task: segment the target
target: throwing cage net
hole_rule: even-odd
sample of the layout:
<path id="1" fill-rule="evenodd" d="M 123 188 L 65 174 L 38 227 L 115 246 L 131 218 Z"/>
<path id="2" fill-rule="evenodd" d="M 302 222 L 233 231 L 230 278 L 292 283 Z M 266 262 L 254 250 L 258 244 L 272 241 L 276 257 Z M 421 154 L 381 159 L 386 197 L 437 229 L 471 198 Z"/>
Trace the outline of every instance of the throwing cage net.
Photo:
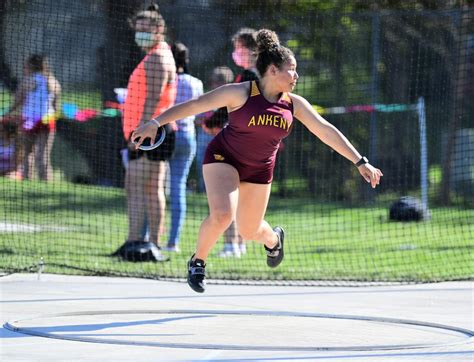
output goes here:
<path id="1" fill-rule="evenodd" d="M 474 217 L 474 129 L 473 125 L 474 9 L 462 1 L 432 2 L 310 1 L 162 1 L 157 4 L 166 25 L 164 38 L 170 46 L 179 41 L 189 48 L 189 74 L 203 82 L 204 91 L 212 89 L 216 67 L 232 73 L 234 80 L 245 71 L 233 62 L 233 36 L 241 28 L 276 30 L 282 44 L 294 51 L 300 77 L 294 92 L 306 98 L 323 117 L 340 129 L 362 154 L 385 173 L 380 186 L 373 191 L 351 163 L 325 145 L 297 121 L 279 150 L 266 218 L 271 225 L 281 225 L 286 231 L 285 261 L 276 269 L 266 267 L 264 247 L 247 239 L 240 246 L 236 234 L 220 238 L 207 260 L 209 280 L 282 283 L 401 282 L 427 282 L 468 279 L 473 277 Z M 140 242 L 157 242 L 162 260 L 125 260 L 113 254 L 129 237 L 130 219 L 136 215 L 127 209 L 126 169 L 132 161 L 123 130 L 123 108 L 130 77 L 148 53 L 137 45 L 135 15 L 150 5 L 143 1 L 39 0 L 29 1 L 2 1 L 0 16 L 0 163 L 0 269 L 4 272 L 33 271 L 41 264 L 46 272 L 181 279 L 187 275 L 186 262 L 194 251 L 200 223 L 208 215 L 208 206 L 200 169 L 205 146 L 213 136 L 203 128 L 207 115 L 196 116 L 187 131 L 196 150 L 183 156 L 186 147 L 179 129 L 175 133 L 174 149 L 160 172 L 166 199 L 164 222 L 157 237 L 150 236 L 153 215 L 145 217 Z M 172 190 L 180 186 L 171 169 L 181 156 L 193 160 L 185 185 L 186 212 L 176 250 L 165 250 L 171 237 L 173 210 L 182 207 Z M 46 103 L 52 109 L 37 111 Z"/>

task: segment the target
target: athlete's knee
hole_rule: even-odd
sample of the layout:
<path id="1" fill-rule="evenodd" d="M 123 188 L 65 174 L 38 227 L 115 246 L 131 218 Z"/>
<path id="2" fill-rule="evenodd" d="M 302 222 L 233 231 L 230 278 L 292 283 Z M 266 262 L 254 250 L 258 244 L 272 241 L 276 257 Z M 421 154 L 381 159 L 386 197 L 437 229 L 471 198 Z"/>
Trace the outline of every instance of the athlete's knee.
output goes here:
<path id="1" fill-rule="evenodd" d="M 219 209 L 215 210 L 212 210 L 209 217 L 210 217 L 211 221 L 224 228 L 227 228 L 231 223 L 233 219 L 233 215 L 231 210 L 229 209 Z"/>

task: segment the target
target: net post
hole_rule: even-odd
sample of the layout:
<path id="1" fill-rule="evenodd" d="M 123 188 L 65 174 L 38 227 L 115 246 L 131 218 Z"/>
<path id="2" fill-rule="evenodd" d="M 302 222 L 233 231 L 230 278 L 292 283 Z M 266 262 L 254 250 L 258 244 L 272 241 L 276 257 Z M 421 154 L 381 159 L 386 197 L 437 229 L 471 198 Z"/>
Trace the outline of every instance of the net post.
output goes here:
<path id="1" fill-rule="evenodd" d="M 371 76 L 371 82 L 370 91 L 372 104 L 374 108 L 378 101 L 378 85 L 379 81 L 378 72 L 378 64 L 380 61 L 380 15 L 376 12 L 372 18 L 372 53 Z M 378 157 L 377 153 L 378 143 L 378 136 L 377 113 L 375 110 L 370 113 L 370 133 L 369 158 L 372 162 L 376 163 Z"/>
<path id="2" fill-rule="evenodd" d="M 41 279 L 41 275 L 44 269 L 44 260 L 42 256 L 38 262 L 37 267 L 37 280 L 40 281 Z"/>
<path id="3" fill-rule="evenodd" d="M 426 127 L 426 118 L 424 97 L 419 97 L 417 105 L 417 109 L 419 125 L 420 133 L 420 179 L 421 199 L 423 207 L 428 212 L 428 180 L 427 150 Z"/>

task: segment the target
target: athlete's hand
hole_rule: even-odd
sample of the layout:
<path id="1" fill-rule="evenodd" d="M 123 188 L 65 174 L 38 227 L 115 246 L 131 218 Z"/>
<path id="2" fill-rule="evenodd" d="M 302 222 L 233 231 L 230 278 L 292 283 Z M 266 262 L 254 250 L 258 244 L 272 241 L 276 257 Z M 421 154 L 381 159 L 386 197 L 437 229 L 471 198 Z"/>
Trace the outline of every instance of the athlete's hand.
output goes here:
<path id="1" fill-rule="evenodd" d="M 151 138 L 149 139 L 154 140 L 158 129 L 158 125 L 154 122 L 147 122 L 147 123 L 140 126 L 132 133 L 131 140 L 134 144 L 135 145 L 135 149 L 138 149 L 142 143 L 146 138 Z"/>
<path id="2" fill-rule="evenodd" d="M 371 184 L 372 188 L 374 188 L 380 183 L 380 179 L 383 175 L 383 174 L 380 169 L 374 167 L 368 163 L 367 163 L 358 167 L 359 172 L 366 181 Z"/>

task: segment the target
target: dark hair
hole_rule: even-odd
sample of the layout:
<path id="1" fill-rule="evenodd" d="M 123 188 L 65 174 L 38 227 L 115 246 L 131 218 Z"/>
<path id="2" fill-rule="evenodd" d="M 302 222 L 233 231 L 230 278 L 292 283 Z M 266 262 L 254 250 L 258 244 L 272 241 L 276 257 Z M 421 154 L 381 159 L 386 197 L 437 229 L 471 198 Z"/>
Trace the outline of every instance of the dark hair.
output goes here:
<path id="1" fill-rule="evenodd" d="M 214 68 L 210 76 L 210 81 L 213 82 L 223 85 L 232 82 L 234 78 L 234 75 L 232 71 L 229 67 L 225 66 L 219 66 L 215 68 Z"/>
<path id="2" fill-rule="evenodd" d="M 137 21 L 140 20 L 148 19 L 149 20 L 151 25 L 158 26 L 165 26 L 165 22 L 162 16 L 159 11 L 159 7 L 157 3 L 152 3 L 147 9 L 139 12 L 132 18 L 129 21 L 130 26 L 134 27 L 135 26 Z"/>
<path id="3" fill-rule="evenodd" d="M 243 46 L 248 49 L 255 53 L 257 50 L 257 32 L 255 29 L 249 28 L 240 28 L 232 37 L 232 42 L 234 43 L 238 41 L 238 42 L 242 43 Z"/>
<path id="4" fill-rule="evenodd" d="M 272 64 L 279 68 L 292 57 L 294 57 L 294 53 L 289 49 L 280 44 L 277 34 L 273 31 L 266 29 L 260 29 L 257 34 L 257 49 L 258 53 L 256 67 L 260 75 L 263 77 L 268 68 Z"/>
<path id="5" fill-rule="evenodd" d="M 46 56 L 38 54 L 34 54 L 28 57 L 27 63 L 28 69 L 35 73 L 40 72 L 49 72 L 49 68 Z"/>
<path id="6" fill-rule="evenodd" d="M 176 68 L 182 68 L 184 73 L 188 73 L 189 69 L 188 70 L 189 56 L 189 51 L 187 47 L 182 43 L 181 42 L 177 42 L 173 44 L 171 48 L 174 59 L 175 60 Z"/>

